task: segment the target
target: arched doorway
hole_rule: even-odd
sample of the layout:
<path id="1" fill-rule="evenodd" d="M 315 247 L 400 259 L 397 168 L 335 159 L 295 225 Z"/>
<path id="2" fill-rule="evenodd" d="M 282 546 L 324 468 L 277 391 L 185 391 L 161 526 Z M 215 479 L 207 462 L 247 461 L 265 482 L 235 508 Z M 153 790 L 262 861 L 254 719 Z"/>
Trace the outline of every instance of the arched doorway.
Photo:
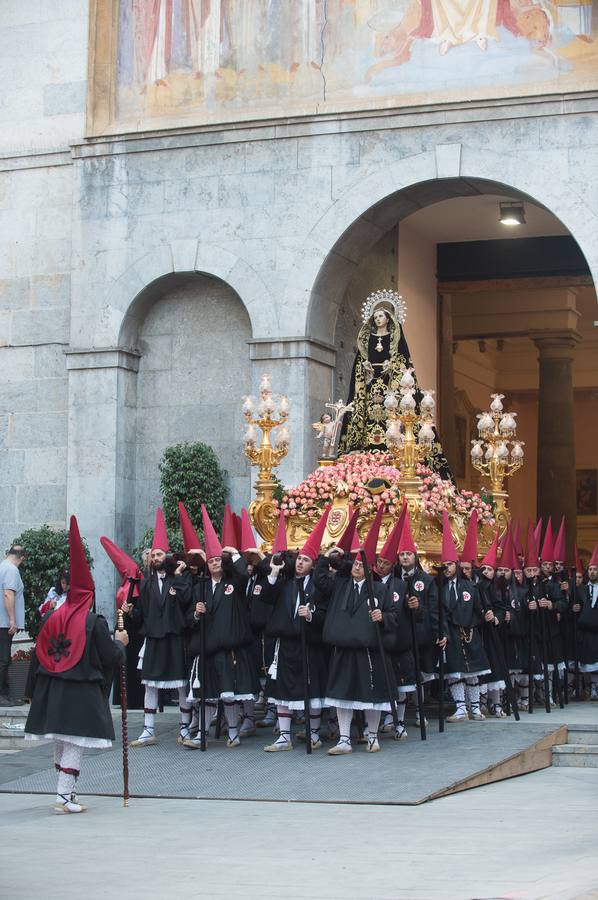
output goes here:
<path id="1" fill-rule="evenodd" d="M 318 271 L 309 299 L 308 325 L 310 333 L 334 344 L 336 351 L 335 395 L 346 397 L 362 302 L 370 291 L 393 286 L 405 296 L 409 305 L 405 331 L 421 384 L 439 388 L 441 435 L 451 456 L 464 462 L 457 473 L 462 486 L 478 488 L 479 480 L 466 462 L 477 410 L 488 406 L 490 392 L 502 392 L 519 416 L 520 433 L 527 445 L 527 468 L 512 499 L 515 515 L 565 514 L 569 522 L 576 520 L 576 469 L 587 470 L 586 478 L 591 480 L 591 451 L 587 431 L 588 409 L 598 396 L 598 382 L 590 370 L 598 346 L 593 329 L 596 295 L 589 267 L 572 235 L 558 217 L 528 194 L 496 181 L 458 177 L 421 182 L 389 195 L 362 214 L 337 239 Z M 515 232 L 499 223 L 499 202 L 509 200 L 524 203 L 526 224 Z M 598 510 L 576 523 L 579 529 L 598 533 Z M 447 264 L 460 253 L 462 274 Z M 582 544 L 590 543 L 594 534 L 579 535 Z M 484 265 L 475 256 L 486 257 Z"/>
<path id="2" fill-rule="evenodd" d="M 138 372 L 130 381 L 119 408 L 119 449 L 128 471 L 126 500 L 120 512 L 126 526 L 124 539 L 128 546 L 134 545 L 152 521 L 155 508 L 160 502 L 158 465 L 165 448 L 175 443 L 203 441 L 214 449 L 227 476 L 231 502 L 236 509 L 246 502 L 249 469 L 245 459 L 238 451 L 242 427 L 239 397 L 251 377 L 248 344 L 252 334 L 249 315 L 237 293 L 223 280 L 195 272 L 170 274 L 152 283 L 135 298 L 123 323 L 121 342 L 136 348 L 140 354 Z"/>

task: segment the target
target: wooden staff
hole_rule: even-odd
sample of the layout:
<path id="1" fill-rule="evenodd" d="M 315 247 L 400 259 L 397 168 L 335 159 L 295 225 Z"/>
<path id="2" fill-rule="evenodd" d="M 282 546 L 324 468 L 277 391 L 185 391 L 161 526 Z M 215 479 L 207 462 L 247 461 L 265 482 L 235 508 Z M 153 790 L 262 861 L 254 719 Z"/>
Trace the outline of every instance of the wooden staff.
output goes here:
<path id="1" fill-rule="evenodd" d="M 311 731 L 310 698 L 310 688 L 309 665 L 306 624 L 306 619 L 300 617 L 301 652 L 302 656 L 304 709 L 306 741 L 306 753 L 310 756 L 312 752 Z M 297 583 L 300 605 L 305 605 L 304 582 L 303 578 L 297 578 Z"/>
<path id="2" fill-rule="evenodd" d="M 387 656 L 383 644 L 381 627 L 374 623 L 377 637 L 378 651 L 381 658 L 386 686 L 390 704 L 394 727 L 397 729 L 399 725 L 395 696 L 396 690 L 391 679 Z M 369 608 L 371 612 L 376 609 L 373 579 L 371 569 L 368 562 L 365 550 L 360 548 L 360 553 L 364 569 Z"/>
<path id="3" fill-rule="evenodd" d="M 439 668 L 439 692 L 438 696 L 439 704 L 439 732 L 444 734 L 445 726 L 445 707 L 444 696 L 445 686 L 444 682 L 445 678 L 445 648 L 439 647 L 438 670 Z M 444 579 L 444 570 L 442 566 L 436 567 L 437 572 L 436 579 L 438 598 L 438 640 L 442 640 L 444 636 L 443 632 L 444 628 L 444 608 L 443 601 Z"/>
<path id="4" fill-rule="evenodd" d="M 200 638 L 200 664 L 199 668 L 200 688 L 200 750 L 205 753 L 206 747 L 206 689 L 205 685 L 206 675 L 206 626 L 205 613 L 202 613 L 199 618 Z M 209 576 L 206 562 L 204 571 L 201 572 L 199 576 L 200 600 L 205 606 L 206 602 L 206 586 Z M 219 732 L 216 737 L 220 737 Z"/>
<path id="5" fill-rule="evenodd" d="M 127 694 L 126 671 L 126 661 L 120 665 L 120 696 L 122 740 L 123 774 L 123 806 L 128 808 L 129 794 L 128 732 L 128 715 Z M 126 601 L 128 605 L 132 603 L 133 593 L 138 580 L 129 576 L 129 587 Z M 124 615 L 121 608 L 117 609 L 117 629 L 120 633 L 124 631 Z"/>

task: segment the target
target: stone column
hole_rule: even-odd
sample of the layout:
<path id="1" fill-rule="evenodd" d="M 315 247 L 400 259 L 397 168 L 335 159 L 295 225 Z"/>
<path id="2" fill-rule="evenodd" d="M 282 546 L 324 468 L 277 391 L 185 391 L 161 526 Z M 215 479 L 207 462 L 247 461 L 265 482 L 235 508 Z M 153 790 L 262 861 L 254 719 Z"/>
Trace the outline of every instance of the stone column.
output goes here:
<path id="1" fill-rule="evenodd" d="M 576 460 L 575 447 L 572 364 L 576 344 L 581 340 L 581 335 L 575 330 L 535 332 L 530 334 L 539 352 L 538 432 L 537 489 L 537 512 L 546 522 L 548 515 L 552 515 L 553 525 L 557 527 L 562 515 L 566 516 L 569 562 L 571 557 L 576 521 Z"/>
<path id="2" fill-rule="evenodd" d="M 313 339 L 298 337 L 277 339 L 255 339 L 250 342 L 250 357 L 252 361 L 252 394 L 257 395 L 260 376 L 266 372 L 272 375 L 272 384 L 276 393 L 288 395 L 290 403 L 290 416 L 289 423 L 291 442 L 288 454 L 276 473 L 285 485 L 295 485 L 317 466 L 317 446 L 311 423 L 317 421 L 324 410 L 324 406 L 332 397 L 336 352 L 329 344 Z M 252 484 L 255 479 L 252 472 Z"/>
<path id="3" fill-rule="evenodd" d="M 439 299 L 439 347 L 438 356 L 439 360 L 438 395 L 438 430 L 444 453 L 448 461 L 450 468 L 454 471 L 456 463 L 456 454 L 457 450 L 455 412 L 455 387 L 453 353 L 452 298 L 450 294 L 440 294 Z"/>
<path id="4" fill-rule="evenodd" d="M 66 351 L 69 384 L 67 498 L 67 513 L 77 515 L 82 536 L 87 540 L 94 563 L 93 574 L 96 587 L 97 609 L 111 621 L 113 616 L 116 579 L 114 567 L 101 547 L 99 539 L 104 533 L 125 549 L 130 549 L 133 533 L 135 458 L 135 413 L 136 375 L 139 363 L 138 353 L 117 348 Z"/>

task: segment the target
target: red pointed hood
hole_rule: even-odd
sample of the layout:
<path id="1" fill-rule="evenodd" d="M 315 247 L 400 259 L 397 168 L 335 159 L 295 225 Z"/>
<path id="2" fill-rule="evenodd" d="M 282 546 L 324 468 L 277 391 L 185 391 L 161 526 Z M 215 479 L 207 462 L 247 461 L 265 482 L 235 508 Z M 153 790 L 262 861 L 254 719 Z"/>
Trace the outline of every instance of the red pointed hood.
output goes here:
<path id="1" fill-rule="evenodd" d="M 404 521 L 399 542 L 399 553 L 406 551 L 413 553 L 417 553 L 417 548 L 413 538 L 411 527 L 410 514 L 407 507 L 405 514 Z"/>
<path id="2" fill-rule="evenodd" d="M 561 519 L 560 527 L 554 542 L 554 561 L 565 563 L 566 561 L 566 546 L 565 523 L 564 514 Z"/>
<path id="3" fill-rule="evenodd" d="M 113 563 L 124 583 L 129 577 L 136 578 L 142 577 L 142 574 L 137 563 L 128 554 L 122 550 L 113 542 L 108 538 L 102 535 L 100 542 L 103 548 Z"/>
<path id="4" fill-rule="evenodd" d="M 534 530 L 530 521 L 528 524 L 528 530 L 526 551 L 525 558 L 525 567 L 539 567 L 539 558 L 536 539 Z"/>
<path id="5" fill-rule="evenodd" d="M 194 528 L 188 513 L 183 503 L 179 500 L 178 507 L 179 520 L 181 529 L 184 548 L 186 554 L 196 552 L 202 549 L 200 540 Z"/>
<path id="6" fill-rule="evenodd" d="M 446 510 L 442 510 L 442 517 L 443 530 L 442 539 L 442 556 L 441 563 L 452 562 L 458 563 L 459 557 L 452 533 L 450 524 Z"/>
<path id="7" fill-rule="evenodd" d="M 157 508 L 156 513 L 154 535 L 151 549 L 154 550 L 158 549 L 166 553 L 169 553 L 169 547 L 167 535 L 165 519 L 161 508 Z"/>
<path id="8" fill-rule="evenodd" d="M 221 539 L 221 544 L 224 548 L 226 546 L 238 548 L 237 536 L 233 514 L 229 504 L 226 504 L 224 512 Z"/>
<path id="9" fill-rule="evenodd" d="M 283 510 L 280 510 L 279 515 L 277 529 L 272 547 L 272 555 L 274 555 L 287 552 L 288 548 L 286 528 L 286 518 Z"/>
<path id="10" fill-rule="evenodd" d="M 303 547 L 300 551 L 300 554 L 307 556 L 315 561 L 319 556 L 321 544 L 324 534 L 331 506 L 327 505 L 320 518 L 312 531 Z"/>
<path id="11" fill-rule="evenodd" d="M 384 503 L 380 503 L 374 519 L 366 537 L 363 545 L 368 563 L 371 569 L 375 566 L 377 554 L 377 546 L 382 520 L 385 510 Z"/>
<path id="12" fill-rule="evenodd" d="M 514 530 L 513 535 L 513 541 L 516 553 L 519 557 L 523 557 L 524 553 L 522 540 L 521 533 L 521 522 L 518 520 L 516 521 Z"/>
<path id="13" fill-rule="evenodd" d="M 499 540 L 498 530 L 491 545 L 485 555 L 481 563 L 481 566 L 490 566 L 495 569 L 497 568 L 497 564 Z"/>
<path id="14" fill-rule="evenodd" d="M 598 566 L 598 542 L 597 542 L 593 550 L 593 551 L 589 564 L 589 566 Z"/>
<path id="15" fill-rule="evenodd" d="M 236 542 L 233 546 L 238 548 L 241 546 L 242 538 L 242 523 L 241 516 L 233 512 L 233 518 L 235 530 Z"/>
<path id="16" fill-rule="evenodd" d="M 554 553 L 554 541 L 553 537 L 551 516 L 549 516 L 541 552 L 540 557 L 543 562 L 550 562 L 554 563 L 555 558 Z"/>
<path id="17" fill-rule="evenodd" d="M 256 549 L 257 545 L 256 539 L 252 528 L 249 516 L 246 509 L 242 507 L 241 514 L 241 531 L 240 552 L 243 553 L 249 550 Z"/>
<path id="18" fill-rule="evenodd" d="M 85 649 L 86 639 L 86 618 L 90 608 L 95 588 L 87 563 L 80 536 L 76 518 L 71 516 L 69 532 L 70 585 L 66 601 L 59 609 L 50 614 L 40 631 L 36 645 L 36 654 L 41 665 L 50 672 L 60 673 L 70 670 L 79 662 Z"/>
<path id="19" fill-rule="evenodd" d="M 537 522 L 534 531 L 534 535 L 536 546 L 538 549 L 541 543 L 543 522 L 542 521 L 542 517 L 540 517 Z"/>
<path id="20" fill-rule="evenodd" d="M 405 501 L 403 501 L 403 506 L 400 514 L 394 525 L 388 535 L 385 543 L 379 554 L 379 557 L 386 560 L 394 565 L 397 560 L 399 544 L 407 508 Z"/>
<path id="21" fill-rule="evenodd" d="M 357 552 L 359 548 L 359 537 L 357 531 L 357 521 L 359 514 L 359 509 L 353 510 L 349 505 L 349 519 L 347 525 L 344 530 L 336 545 L 341 550 L 346 554 Z"/>
<path id="22" fill-rule="evenodd" d="M 464 545 L 460 557 L 460 562 L 472 563 L 474 566 L 477 562 L 478 550 L 478 516 L 477 511 L 475 508 L 470 517 Z"/>
<path id="23" fill-rule="evenodd" d="M 505 543 L 499 566 L 513 570 L 522 568 L 517 556 L 513 540 L 512 530 L 509 528 L 506 535 Z"/>
<path id="24" fill-rule="evenodd" d="M 205 546 L 206 559 L 208 560 L 222 555 L 222 546 L 219 540 L 204 504 L 201 506 Z"/>

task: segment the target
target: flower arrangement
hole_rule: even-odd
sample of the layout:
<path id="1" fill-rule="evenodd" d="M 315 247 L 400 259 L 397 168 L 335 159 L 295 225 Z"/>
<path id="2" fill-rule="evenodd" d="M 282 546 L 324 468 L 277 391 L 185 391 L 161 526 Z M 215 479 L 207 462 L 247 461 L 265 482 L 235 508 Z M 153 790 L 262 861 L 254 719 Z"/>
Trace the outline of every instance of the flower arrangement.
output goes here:
<path id="1" fill-rule="evenodd" d="M 400 491 L 398 483 L 402 473 L 395 467 L 390 452 L 370 451 L 343 456 L 336 464 L 318 468 L 296 487 L 286 489 L 278 505 L 287 517 L 302 515 L 314 520 L 318 518 L 323 507 L 337 496 L 347 496 L 351 504 L 358 506 L 366 513 L 377 509 L 380 503 L 384 504 L 386 512 L 392 515 L 400 510 Z M 444 480 L 425 465 L 418 463 L 417 472 L 421 479 L 420 491 L 424 513 L 431 518 L 440 517 L 443 509 L 454 509 L 467 518 L 477 508 L 480 524 L 494 524 L 492 507 L 473 491 L 458 491 L 452 482 Z M 373 495 L 367 486 L 376 481 L 383 490 Z"/>

